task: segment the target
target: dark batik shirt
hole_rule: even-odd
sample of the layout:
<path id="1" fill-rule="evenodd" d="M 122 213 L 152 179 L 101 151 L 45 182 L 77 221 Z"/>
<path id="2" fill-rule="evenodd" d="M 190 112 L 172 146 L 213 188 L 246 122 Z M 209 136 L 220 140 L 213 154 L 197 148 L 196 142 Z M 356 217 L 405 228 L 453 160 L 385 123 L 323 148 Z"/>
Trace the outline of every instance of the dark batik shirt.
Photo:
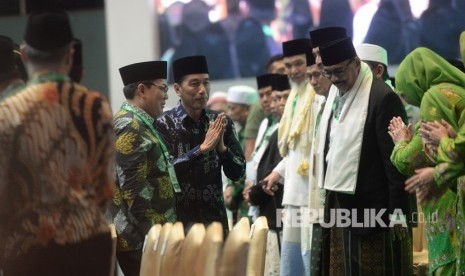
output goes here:
<path id="1" fill-rule="evenodd" d="M 118 236 L 117 251 L 130 251 L 142 249 L 145 236 L 153 225 L 176 221 L 175 210 L 175 197 L 167 166 L 160 143 L 156 136 L 142 120 L 142 118 L 153 125 L 154 118 L 138 107 L 125 102 L 114 118 L 114 128 L 116 139 L 115 143 L 116 153 L 116 182 L 115 193 L 109 210 L 114 222 Z M 135 112 L 126 110 L 127 106 Z"/>
<path id="2" fill-rule="evenodd" d="M 215 149 L 203 155 L 200 150 L 200 146 L 204 140 L 210 121 L 214 121 L 220 112 L 209 110 L 204 110 L 198 123 L 188 116 L 183 106 L 179 103 L 176 107 L 164 113 L 156 122 L 157 129 L 166 142 L 173 157 L 173 161 L 179 183 L 183 192 L 177 195 L 177 219 L 182 221 L 186 229 L 194 223 L 201 223 L 208 224 L 214 221 L 221 222 L 226 234 L 228 230 L 227 217 L 223 198 L 221 168 L 229 179 L 237 180 L 243 176 L 245 171 L 245 159 L 231 120 L 227 117 L 227 126 L 223 138 L 227 151 L 219 154 Z"/>

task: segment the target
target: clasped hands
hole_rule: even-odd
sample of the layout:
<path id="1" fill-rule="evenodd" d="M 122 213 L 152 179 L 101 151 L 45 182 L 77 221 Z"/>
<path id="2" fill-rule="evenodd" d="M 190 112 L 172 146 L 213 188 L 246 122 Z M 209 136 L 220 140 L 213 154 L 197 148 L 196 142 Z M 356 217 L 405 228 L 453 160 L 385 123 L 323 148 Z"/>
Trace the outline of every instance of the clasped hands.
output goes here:
<path id="1" fill-rule="evenodd" d="M 225 113 L 220 113 L 214 121 L 209 121 L 209 127 L 204 140 L 200 146 L 200 150 L 202 153 L 206 153 L 215 149 L 219 152 L 222 153 L 226 151 L 227 147 L 224 145 L 223 136 L 227 126 L 227 119 Z"/>
<path id="2" fill-rule="evenodd" d="M 435 184 L 433 173 L 435 168 L 429 167 L 415 170 L 415 174 L 405 182 L 405 190 L 410 193 L 416 193 L 418 201 L 420 202 L 441 196 L 445 192 Z M 418 131 L 424 143 L 430 146 L 433 151 L 436 151 L 441 139 L 449 137 L 454 138 L 457 136 L 453 127 L 444 120 L 442 118 L 441 122 L 437 121 L 427 122 L 422 122 Z M 412 138 L 411 125 L 405 127 L 405 125 L 400 117 L 394 117 L 391 121 L 387 131 L 395 143 L 401 141 L 410 141 Z"/>
<path id="3" fill-rule="evenodd" d="M 405 141 L 409 142 L 412 138 L 413 137 L 410 123 L 407 127 L 401 117 L 393 117 L 390 122 L 389 126 L 388 127 L 388 133 L 392 139 L 394 143 L 400 142 L 401 141 Z"/>

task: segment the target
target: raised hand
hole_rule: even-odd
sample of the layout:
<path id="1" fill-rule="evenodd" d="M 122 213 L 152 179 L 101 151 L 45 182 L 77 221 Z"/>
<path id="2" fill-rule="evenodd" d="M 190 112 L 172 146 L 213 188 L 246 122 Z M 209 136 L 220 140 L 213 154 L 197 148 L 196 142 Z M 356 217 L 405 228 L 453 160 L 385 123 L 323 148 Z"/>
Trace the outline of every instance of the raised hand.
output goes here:
<path id="1" fill-rule="evenodd" d="M 419 131 L 421 136 L 435 147 L 438 146 L 442 138 L 449 138 L 447 137 L 456 138 L 456 133 L 453 127 L 449 124 L 442 118 L 441 122 L 438 121 L 422 123 Z"/>
<path id="2" fill-rule="evenodd" d="M 222 135 L 224 131 L 224 125 L 223 123 L 224 113 L 222 113 L 213 121 L 209 122 L 209 128 L 206 134 L 205 139 L 201 145 L 200 144 L 200 149 L 202 153 L 206 153 L 216 148 L 221 137 L 222 140 Z"/>
<path id="3" fill-rule="evenodd" d="M 457 136 L 457 134 L 455 130 L 448 122 L 443 119 L 442 118 L 441 123 L 447 130 L 448 134 L 448 136 L 451 138 L 455 139 Z"/>
<path id="4" fill-rule="evenodd" d="M 394 143 L 400 142 L 401 141 L 405 141 L 409 142 L 412 138 L 413 137 L 411 128 L 412 128 L 411 124 L 410 123 L 407 127 L 404 123 L 401 117 L 393 117 L 390 122 L 390 124 L 388 127 L 388 133 L 391 137 Z"/>
<path id="5" fill-rule="evenodd" d="M 225 114 L 223 113 L 221 113 L 217 118 L 221 116 L 220 120 L 223 127 L 221 132 L 220 134 L 220 138 L 218 139 L 218 143 L 216 146 L 216 150 L 221 153 L 227 150 L 226 146 L 224 144 L 224 138 L 223 140 L 225 129 L 226 131 L 227 123 L 227 119 Z"/>

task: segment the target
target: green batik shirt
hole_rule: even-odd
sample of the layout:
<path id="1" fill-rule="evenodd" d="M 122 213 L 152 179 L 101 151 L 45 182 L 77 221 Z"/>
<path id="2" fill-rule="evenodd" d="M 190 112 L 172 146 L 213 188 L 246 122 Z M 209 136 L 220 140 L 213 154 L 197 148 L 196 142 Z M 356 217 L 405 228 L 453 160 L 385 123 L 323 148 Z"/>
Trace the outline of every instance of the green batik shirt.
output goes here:
<path id="1" fill-rule="evenodd" d="M 138 250 L 142 248 L 145 236 L 153 224 L 176 221 L 175 208 L 175 196 L 164 155 L 158 139 L 141 118 L 152 124 L 155 120 L 143 110 L 125 102 L 113 119 L 116 139 L 116 185 L 114 197 L 109 209 L 117 231 L 118 238 L 117 247 L 118 251 L 127 251 Z M 128 108 L 135 112 L 125 110 Z"/>
<path id="2" fill-rule="evenodd" d="M 436 185 L 440 188 L 444 188 L 444 193 L 435 200 L 428 200 L 422 203 L 423 208 L 428 249 L 429 271 L 434 272 L 439 268 L 463 258 L 463 229 L 461 225 L 464 211 L 463 196 L 458 190 L 457 179 L 464 175 L 465 137 L 465 75 L 437 54 L 426 48 L 417 48 L 408 55 L 402 62 L 396 74 L 396 90 L 410 103 L 420 107 L 420 119 L 425 122 L 445 120 L 457 131 L 456 139 L 442 138 L 436 152 L 432 147 L 423 143 L 419 134 L 418 127 L 412 140 L 408 143 L 404 141 L 397 143 L 390 159 L 398 169 L 409 175 L 415 174 L 413 169 L 425 167 L 434 167 L 433 175 Z M 462 269 L 458 262 L 457 268 Z"/>

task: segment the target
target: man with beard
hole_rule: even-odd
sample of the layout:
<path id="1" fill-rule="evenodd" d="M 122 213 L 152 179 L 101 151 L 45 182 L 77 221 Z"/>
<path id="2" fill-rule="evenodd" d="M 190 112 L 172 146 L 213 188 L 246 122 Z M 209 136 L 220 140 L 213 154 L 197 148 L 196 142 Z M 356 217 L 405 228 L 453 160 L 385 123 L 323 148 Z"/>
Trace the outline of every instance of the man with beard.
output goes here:
<path id="1" fill-rule="evenodd" d="M 281 275 L 308 275 L 310 267 L 310 250 L 308 246 L 308 229 L 302 225 L 291 225 L 294 216 L 299 214 L 302 208 L 308 206 L 308 181 L 310 149 L 313 138 L 312 132 L 315 121 L 312 110 L 316 107 L 316 98 L 323 97 L 316 94 L 309 81 L 307 73 L 307 61 L 306 54 L 311 55 L 310 39 L 296 39 L 283 43 L 283 49 L 284 63 L 288 70 L 288 74 L 291 84 L 291 91 L 281 119 L 278 131 L 278 148 L 283 159 L 264 180 L 269 183 L 262 187 L 271 195 L 276 188 L 280 178 L 284 178 L 284 192 L 282 204 L 285 209 L 285 215 L 283 229 L 283 240 L 281 258 Z"/>
<path id="2" fill-rule="evenodd" d="M 180 100 L 177 106 L 165 112 L 157 121 L 156 125 L 157 129 L 168 144 L 168 148 L 173 158 L 172 162 L 182 191 L 177 197 L 177 217 L 184 225 L 186 231 L 195 223 L 203 223 L 207 225 L 215 221 L 222 222 L 224 234 L 228 233 L 228 225 L 222 190 L 223 189 L 221 173 L 222 168 L 228 178 L 235 181 L 241 178 L 245 171 L 245 161 L 243 153 L 235 132 L 232 120 L 223 113 L 205 109 L 210 91 L 210 83 L 207 62 L 205 56 L 189 56 L 173 61 L 174 89 Z"/>

